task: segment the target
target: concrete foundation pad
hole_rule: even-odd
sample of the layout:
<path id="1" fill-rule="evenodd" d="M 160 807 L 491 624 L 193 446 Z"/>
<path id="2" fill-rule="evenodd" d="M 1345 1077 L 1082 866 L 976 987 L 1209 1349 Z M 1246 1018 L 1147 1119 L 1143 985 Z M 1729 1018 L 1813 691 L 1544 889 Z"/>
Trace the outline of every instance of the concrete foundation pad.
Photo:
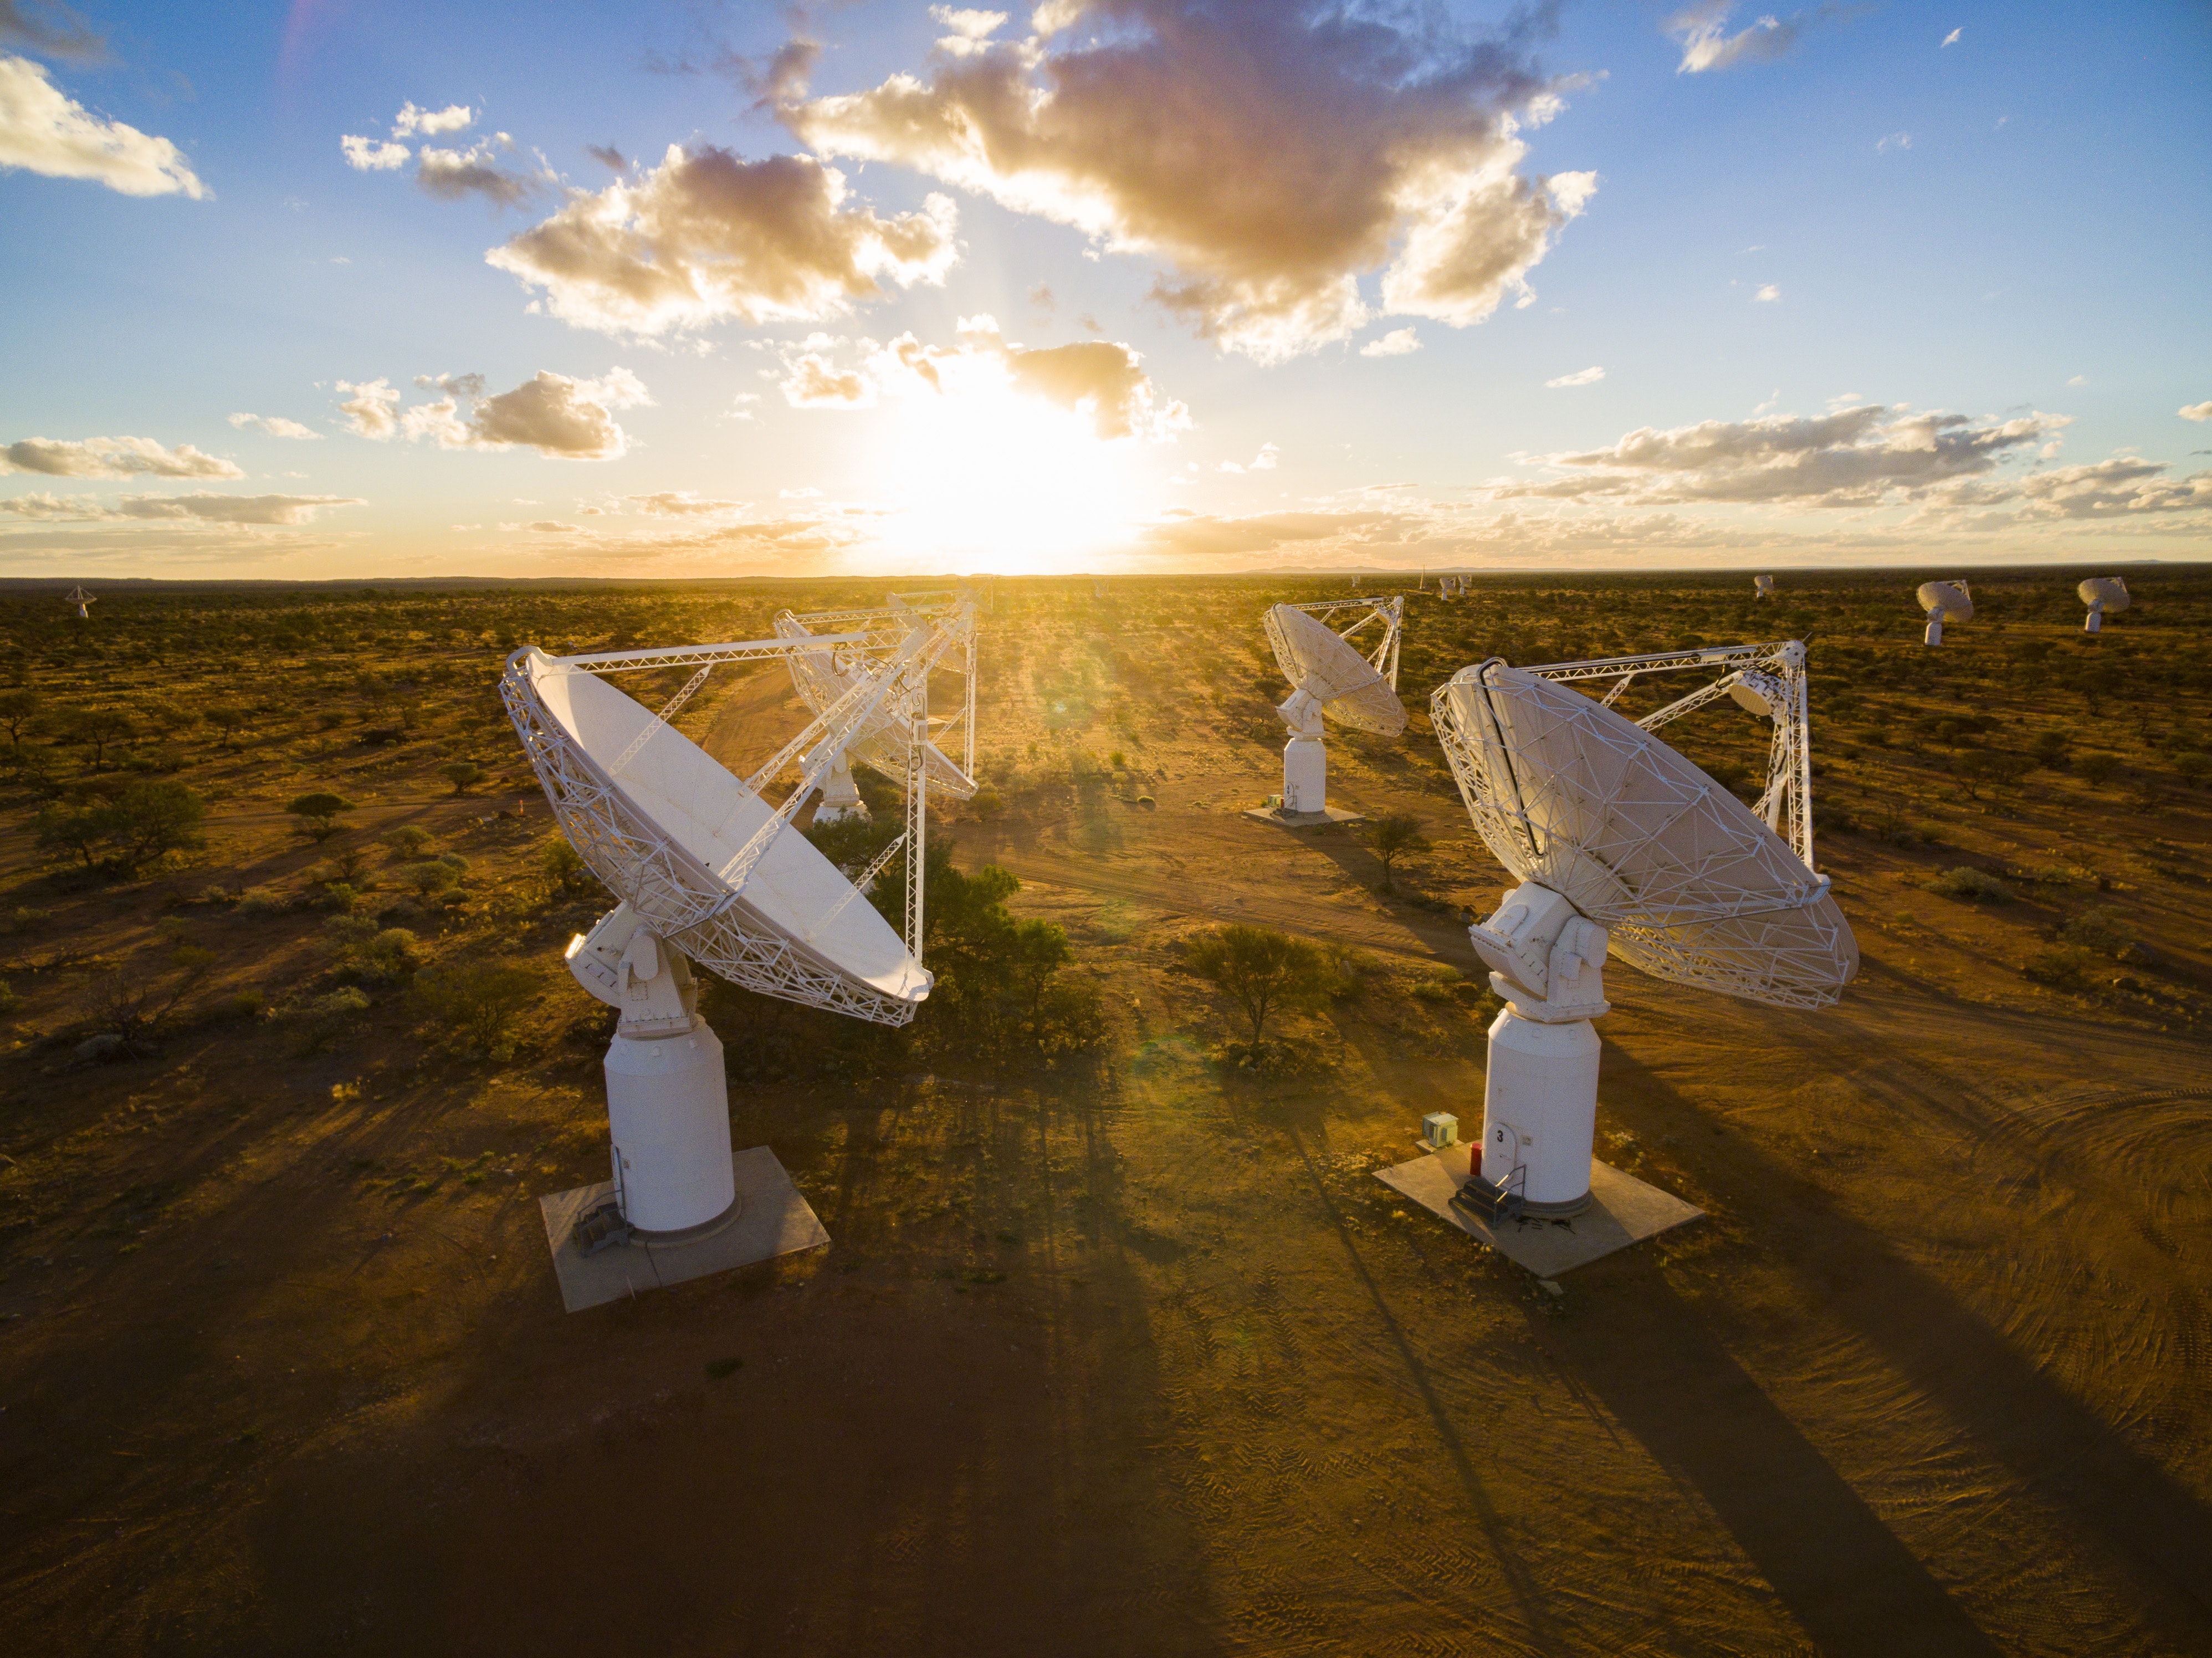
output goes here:
<path id="1" fill-rule="evenodd" d="M 1243 815 L 1263 823 L 1286 828 L 1303 828 L 1320 825 L 1355 823 L 1365 821 L 1364 814 L 1333 807 L 1321 812 L 1291 813 L 1262 806 L 1246 810 Z"/>
<path id="2" fill-rule="evenodd" d="M 565 1308 L 568 1313 L 830 1242 L 829 1235 L 771 1149 L 763 1146 L 736 1151 L 732 1157 L 738 1212 L 732 1223 L 706 1237 L 678 1245 L 634 1242 L 586 1257 L 576 1248 L 570 1233 L 578 1218 L 615 1195 L 611 1180 L 540 1198 L 541 1212 Z"/>
<path id="3" fill-rule="evenodd" d="M 1492 1225 L 1452 1207 L 1450 1199 L 1468 1176 L 1473 1148 L 1464 1145 L 1446 1148 L 1376 1173 L 1377 1178 L 1455 1226 L 1492 1247 L 1538 1277 L 1551 1278 L 1703 1216 L 1704 1212 L 1597 1159 L 1592 1161 L 1592 1203 L 1584 1212 L 1564 1221 L 1536 1218 Z"/>

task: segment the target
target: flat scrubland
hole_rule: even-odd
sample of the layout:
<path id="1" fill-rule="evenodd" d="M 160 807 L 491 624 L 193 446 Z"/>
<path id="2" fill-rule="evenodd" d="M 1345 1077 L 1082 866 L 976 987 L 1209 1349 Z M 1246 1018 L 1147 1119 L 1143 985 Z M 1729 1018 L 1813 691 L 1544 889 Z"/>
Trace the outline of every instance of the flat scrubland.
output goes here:
<path id="1" fill-rule="evenodd" d="M 933 816 L 961 872 L 1011 871 L 1013 915 L 1062 927 L 1072 957 L 1024 1007 L 965 934 L 932 945 L 949 988 L 896 1033 L 718 991 L 708 1006 L 730 1054 L 736 1144 L 772 1145 L 828 1226 L 830 1248 L 569 1317 L 561 1310 L 535 1199 L 605 1175 L 604 1015 L 559 969 L 560 947 L 609 902 L 566 862 L 494 692 L 505 653 L 761 635 L 775 611 L 875 599 L 885 582 L 563 589 L 111 592 L 81 624 L 43 595 L 0 604 L 0 710 L 14 708 L 0 831 L 0 1629 L 38 1652 L 1254 1653 L 2201 1652 L 2212 1646 L 2212 1072 L 2208 1072 L 2212 576 L 2142 569 L 2134 609 L 2085 641 L 2071 571 L 1990 573 L 1942 649 L 1920 647 L 1917 573 L 1784 576 L 1777 603 L 1752 604 L 1748 578 L 1489 579 L 1461 602 L 1408 601 L 1403 740 L 1331 739 L 1334 800 L 1420 817 L 1433 846 L 1386 884 L 1356 831 L 1291 832 L 1240 815 L 1279 784 L 1279 683 L 1257 621 L 1264 603 L 1345 594 L 1341 580 L 985 582 L 978 799 Z M 1709 1219 L 1542 1286 L 1376 1181 L 1435 1108 L 1478 1123 L 1489 1012 L 1461 923 L 1507 884 L 1468 827 L 1426 720 L 1427 693 L 1460 665 L 1809 635 L 1821 847 L 1865 963 L 1838 1008 L 1780 1013 L 1611 972 L 1601 1154 L 1708 1211 Z M 1236 1010 L 1186 965 L 1192 936 L 1224 920 L 1278 926 L 1329 948 L 1334 993 L 1279 1021 L 1257 1064 Z M 758 757 L 799 723 L 781 672 L 720 670 L 678 723 L 723 758 Z M 1667 732 L 1723 780 L 1755 789 L 1765 728 L 1726 703 Z"/>

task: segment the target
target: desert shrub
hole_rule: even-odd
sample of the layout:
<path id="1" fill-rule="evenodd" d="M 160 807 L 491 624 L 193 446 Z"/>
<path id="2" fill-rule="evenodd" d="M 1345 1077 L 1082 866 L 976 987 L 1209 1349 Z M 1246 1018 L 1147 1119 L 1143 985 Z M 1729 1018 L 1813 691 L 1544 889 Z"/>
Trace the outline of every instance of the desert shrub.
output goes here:
<path id="1" fill-rule="evenodd" d="M 40 848 L 121 876 L 131 876 L 174 852 L 198 848 L 205 843 L 199 827 L 205 816 L 204 802 L 179 781 L 133 781 L 114 795 L 90 795 L 43 808 L 35 823 L 35 836 Z"/>
<path id="2" fill-rule="evenodd" d="M 61 718 L 61 735 L 65 742 L 81 745 L 89 750 L 94 771 L 101 770 L 107 750 L 128 742 L 137 732 L 137 726 L 127 710 L 112 703 L 68 709 Z"/>
<path id="3" fill-rule="evenodd" d="M 1237 1001 L 1249 1023 L 1254 1048 L 1262 1044 L 1267 1018 L 1279 1009 L 1316 1006 L 1328 997 L 1335 975 L 1325 951 L 1310 941 L 1261 926 L 1230 924 L 1194 939 L 1185 959 L 1190 971 L 1221 988 Z"/>
<path id="4" fill-rule="evenodd" d="M 380 839 L 395 857 L 408 859 L 418 859 L 432 840 L 432 836 L 419 826 L 411 824 L 401 824 L 388 829 Z"/>
<path id="5" fill-rule="evenodd" d="M 594 880 L 586 862 L 565 838 L 556 835 L 546 841 L 538 856 L 538 868 L 550 894 L 563 896 L 586 891 Z"/>
<path id="6" fill-rule="evenodd" d="M 2119 768 L 2120 762 L 2117 756 L 2106 751 L 2091 751 L 2080 756 L 2074 762 L 2073 770 L 2093 787 L 2101 788 Z"/>
<path id="7" fill-rule="evenodd" d="M 2134 939 L 2134 932 L 2118 910 L 2107 906 L 2097 906 L 2087 909 L 2069 919 L 2060 929 L 2060 938 L 2067 944 L 2079 946 L 2106 956 L 2115 955 Z"/>
<path id="8" fill-rule="evenodd" d="M 1942 895 L 1973 902 L 2001 902 L 2009 900 L 2013 895 L 2003 881 L 1986 872 L 1970 866 L 1957 866 L 1941 874 L 1930 884 L 1929 890 Z"/>
<path id="9" fill-rule="evenodd" d="M 360 895 L 353 886 L 346 882 L 333 880 L 325 884 L 319 902 L 322 906 L 341 913 L 349 913 L 356 908 L 360 901 Z"/>
<path id="10" fill-rule="evenodd" d="M 185 998 L 199 985 L 216 958 L 212 951 L 181 942 L 169 952 L 165 966 L 155 967 L 138 960 L 94 977 L 88 987 L 82 1013 L 100 1034 L 118 1036 L 125 1052 L 143 1052 L 167 1023 Z"/>
<path id="11" fill-rule="evenodd" d="M 11 933 L 33 931 L 50 919 L 50 912 L 45 909 L 25 906 L 18 906 L 3 917 L 0 917 L 0 933 Z"/>
<path id="12" fill-rule="evenodd" d="M 2192 786 L 2201 786 L 2208 776 L 2212 776 L 2212 756 L 2200 750 L 2187 750 L 2175 756 L 2172 763 L 2177 773 Z"/>
<path id="13" fill-rule="evenodd" d="M 365 981 L 380 982 L 406 978 L 419 965 L 423 951 L 416 934 L 404 927 L 382 927 L 374 918 L 350 914 L 334 915 L 325 920 L 320 947 L 337 970 Z"/>
<path id="14" fill-rule="evenodd" d="M 240 914 L 257 916 L 286 913 L 290 908 L 289 901 L 272 888 L 264 884 L 246 890 L 238 896 L 235 908 Z"/>
<path id="15" fill-rule="evenodd" d="M 0 1016 L 10 1015 L 16 1010 L 20 1001 L 19 996 L 6 981 L 0 981 Z"/>
<path id="16" fill-rule="evenodd" d="M 430 859 L 402 865 L 397 872 L 398 878 L 422 899 L 428 899 L 453 889 L 459 884 L 460 874 L 441 859 Z"/>
<path id="17" fill-rule="evenodd" d="M 354 810 L 353 804 L 340 795 L 326 792 L 313 792 L 298 796 L 286 806 L 285 811 L 301 819 L 303 831 L 318 842 L 326 841 L 339 829 L 337 820 L 340 814 Z"/>
<path id="18" fill-rule="evenodd" d="M 486 963 L 465 964 L 417 973 L 413 993 L 430 1017 L 460 1036 L 466 1045 L 500 1059 L 512 1053 L 505 1037 L 514 1022 L 538 993 L 542 983 L 536 971 L 519 965 Z"/>
<path id="19" fill-rule="evenodd" d="M 988 786 L 979 787 L 969 804 L 969 810 L 979 818 L 988 819 L 1004 810 L 1004 799 L 996 789 Z"/>
<path id="20" fill-rule="evenodd" d="M 2085 988 L 2096 958 L 2086 949 L 2078 946 L 2061 945 L 2038 951 L 2025 965 L 2022 971 L 2030 979 L 2069 988 Z"/>
<path id="21" fill-rule="evenodd" d="M 455 794 L 462 794 L 484 780 L 488 774 L 481 764 L 472 761 L 456 759 L 441 763 L 437 768 L 439 774 L 451 785 Z"/>
<path id="22" fill-rule="evenodd" d="M 292 1005 L 286 1011 L 287 1021 L 295 1027 L 302 1049 L 311 1052 L 332 1044 L 349 1031 L 373 1005 L 366 993 L 356 987 L 345 986 Z"/>
<path id="23" fill-rule="evenodd" d="M 2067 768 L 2070 742 L 2064 733 L 2057 732 L 2045 732 L 2038 736 L 2031 746 L 2030 751 L 2038 764 L 2048 769 L 2059 770 Z"/>

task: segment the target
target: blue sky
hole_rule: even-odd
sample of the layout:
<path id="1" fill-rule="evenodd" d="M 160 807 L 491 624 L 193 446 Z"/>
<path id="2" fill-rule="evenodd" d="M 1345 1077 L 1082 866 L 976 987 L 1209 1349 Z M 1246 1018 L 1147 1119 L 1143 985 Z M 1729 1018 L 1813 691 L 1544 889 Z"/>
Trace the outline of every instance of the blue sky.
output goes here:
<path id="1" fill-rule="evenodd" d="M 756 6 L 63 6 L 0 0 L 0 276 L 9 302 L 0 386 L 0 574 L 691 574 L 994 568 L 1564 568 L 2203 557 L 2212 522 L 2212 327 L 2205 319 L 2212 21 L 2206 7 L 1574 5 L 1515 15 L 1475 8 L 1335 9 L 1237 0 L 1052 0 L 1032 13 L 864 3 L 802 12 Z"/>

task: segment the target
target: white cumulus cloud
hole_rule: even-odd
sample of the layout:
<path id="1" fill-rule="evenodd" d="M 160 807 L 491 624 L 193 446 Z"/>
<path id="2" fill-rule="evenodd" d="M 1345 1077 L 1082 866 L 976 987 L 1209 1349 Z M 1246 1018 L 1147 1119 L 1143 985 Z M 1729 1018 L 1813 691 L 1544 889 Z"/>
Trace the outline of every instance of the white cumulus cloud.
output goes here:
<path id="1" fill-rule="evenodd" d="M 178 193 L 199 200 L 211 195 L 173 143 L 122 123 L 100 118 L 55 88 L 46 68 L 20 57 L 0 57 L 0 169 L 18 168 L 51 177 L 93 180 L 126 195 L 146 197 Z"/>
<path id="2" fill-rule="evenodd" d="M 1753 296 L 1755 302 L 1778 302 L 1782 297 L 1778 284 L 1769 283 L 1761 285 Z"/>
<path id="3" fill-rule="evenodd" d="M 276 438 L 298 440 L 319 440 L 322 434 L 301 423 L 282 416 L 263 416 L 250 413 L 233 413 L 228 417 L 229 424 L 239 429 L 256 428 Z"/>
<path id="4" fill-rule="evenodd" d="M 2178 411 L 2180 417 L 2190 421 L 2201 422 L 2212 421 L 2212 399 L 2197 404 L 2181 407 Z"/>
<path id="5" fill-rule="evenodd" d="M 544 292 L 546 308 L 574 325 L 617 334 L 653 335 L 720 321 L 819 320 L 884 295 L 879 277 L 902 287 L 939 282 L 957 257 L 957 210 L 947 197 L 933 194 L 921 211 L 885 217 L 852 202 L 844 174 L 806 155 L 778 155 L 751 162 L 714 146 L 671 147 L 659 167 L 594 194 L 574 190 L 559 212 L 487 254 L 487 261 Z"/>
<path id="6" fill-rule="evenodd" d="M 336 390 L 349 396 L 337 406 L 354 434 L 379 441 L 386 440 L 397 434 L 399 428 L 397 412 L 403 394 L 382 378 L 367 382 L 336 381 Z"/>
<path id="7" fill-rule="evenodd" d="M 438 111 L 424 111 L 410 101 L 404 104 L 392 123 L 392 131 L 397 137 L 418 135 L 433 136 L 465 130 L 473 123 L 473 111 L 467 106 L 453 105 Z"/>
<path id="8" fill-rule="evenodd" d="M 596 460 L 617 459 L 628 451 L 629 439 L 610 411 L 651 403 L 644 385 L 631 371 L 617 367 L 598 380 L 584 380 L 544 370 L 511 391 L 487 396 L 483 376 L 474 374 L 419 377 L 417 385 L 445 394 L 436 401 L 408 407 L 398 422 L 410 440 L 431 440 L 445 449 L 494 450 L 531 446 L 547 458 Z"/>
<path id="9" fill-rule="evenodd" d="M 28 438 L 0 447 L 0 474 L 16 472 L 76 478 L 114 478 L 139 476 L 179 478 L 236 478 L 245 475 L 233 462 L 204 453 L 188 443 L 172 450 L 153 439 L 129 436 L 68 440 Z"/>
<path id="10" fill-rule="evenodd" d="M 969 36 L 974 49 L 943 54 L 927 80 L 902 72 L 860 94 L 782 102 L 782 118 L 817 154 L 896 162 L 1089 234 L 1103 250 L 1154 257 L 1166 264 L 1151 296 L 1221 345 L 1264 361 L 1281 361 L 1347 337 L 1372 319 L 1360 278 L 1379 272 L 1382 312 L 1467 326 L 1531 298 L 1526 276 L 1597 187 L 1594 173 L 1525 176 L 1522 130 L 1555 114 L 1570 84 L 1541 76 L 1522 32 L 1474 40 L 1415 7 L 1362 12 L 1356 27 L 1333 10 L 1267 0 L 1050 0 L 1031 15 L 1037 39 L 1004 42 Z"/>
<path id="11" fill-rule="evenodd" d="M 1423 346 L 1416 329 L 1407 326 L 1391 331 L 1362 346 L 1359 353 L 1362 356 L 1374 358 L 1405 355 L 1419 351 Z"/>
<path id="12" fill-rule="evenodd" d="M 411 157 L 411 151 L 405 143 L 382 141 L 370 137 L 349 134 L 340 137 L 342 151 L 349 166 L 359 171 L 391 171 L 404 167 Z"/>
<path id="13" fill-rule="evenodd" d="M 1593 366 L 1582 370 L 1548 380 L 1545 384 L 1547 389 L 1554 389 L 1581 386 L 1595 383 L 1606 378 L 1603 367 Z"/>

